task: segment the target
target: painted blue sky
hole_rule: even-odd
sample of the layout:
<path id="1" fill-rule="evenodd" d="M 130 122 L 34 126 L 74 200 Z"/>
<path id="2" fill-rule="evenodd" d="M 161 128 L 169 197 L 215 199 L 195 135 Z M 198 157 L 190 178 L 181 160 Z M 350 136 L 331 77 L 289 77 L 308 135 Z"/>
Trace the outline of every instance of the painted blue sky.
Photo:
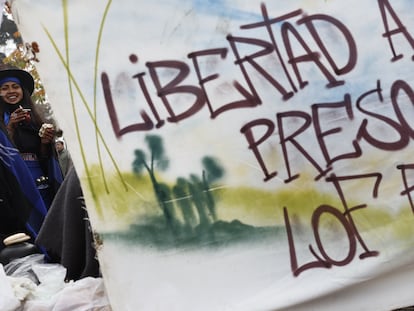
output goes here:
<path id="1" fill-rule="evenodd" d="M 230 2 L 225 0 L 224 1 L 218 0 L 193 0 L 192 5 L 193 3 L 193 8 L 197 13 L 209 15 L 214 16 L 220 16 L 227 19 L 238 20 L 242 21 L 245 20 L 256 20 L 261 17 L 256 13 L 247 11 L 240 9 L 236 6 Z"/>

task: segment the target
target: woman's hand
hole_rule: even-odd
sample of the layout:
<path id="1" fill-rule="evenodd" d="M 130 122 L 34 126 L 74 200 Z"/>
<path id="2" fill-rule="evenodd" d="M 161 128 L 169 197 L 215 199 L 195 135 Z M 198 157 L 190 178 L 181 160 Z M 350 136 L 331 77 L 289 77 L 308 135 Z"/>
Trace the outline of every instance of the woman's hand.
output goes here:
<path id="1" fill-rule="evenodd" d="M 40 152 L 40 156 L 43 157 L 49 157 L 50 155 L 50 151 L 52 150 L 51 145 L 53 141 L 54 143 L 55 134 L 55 130 L 53 124 L 43 123 L 39 131 L 39 135 L 41 139 Z"/>
<path id="2" fill-rule="evenodd" d="M 39 135 L 41 138 L 41 143 L 44 144 L 49 144 L 53 143 L 55 136 L 55 130 L 52 124 L 43 124 L 41 129 L 39 133 Z"/>
<path id="3" fill-rule="evenodd" d="M 11 113 L 9 120 L 9 122 L 7 126 L 9 130 L 13 130 L 19 123 L 28 121 L 29 119 L 30 121 L 30 112 L 26 110 L 28 109 L 22 109 L 24 108 L 20 107 L 15 110 L 15 111 Z"/>

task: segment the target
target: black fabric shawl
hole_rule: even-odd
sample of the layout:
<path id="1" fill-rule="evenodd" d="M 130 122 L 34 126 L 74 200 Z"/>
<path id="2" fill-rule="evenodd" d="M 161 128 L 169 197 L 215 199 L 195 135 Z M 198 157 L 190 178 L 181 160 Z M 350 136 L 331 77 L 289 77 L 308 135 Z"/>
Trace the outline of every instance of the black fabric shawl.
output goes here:
<path id="1" fill-rule="evenodd" d="M 3 162 L 0 162 L 0 240 L 0 250 L 5 247 L 3 243 L 3 239 L 12 234 L 21 232 L 30 233 L 26 231 L 26 221 L 28 220 L 32 207 L 32 205 L 23 192 L 21 186 L 12 172 L 7 168 Z"/>
<path id="2" fill-rule="evenodd" d="M 66 280 L 77 280 L 84 277 L 100 277 L 99 264 L 96 258 L 96 251 L 94 247 L 94 241 L 83 199 L 83 193 L 81 187 L 80 182 L 74 167 L 71 167 L 56 195 L 37 238 L 36 243 L 45 248 L 53 261 L 62 264 L 67 270 Z"/>
<path id="3" fill-rule="evenodd" d="M 21 153 L 35 153 L 40 158 L 40 150 L 41 140 L 38 134 L 39 128 L 29 125 L 23 124 L 16 127 L 14 131 L 13 140 L 14 143 Z"/>

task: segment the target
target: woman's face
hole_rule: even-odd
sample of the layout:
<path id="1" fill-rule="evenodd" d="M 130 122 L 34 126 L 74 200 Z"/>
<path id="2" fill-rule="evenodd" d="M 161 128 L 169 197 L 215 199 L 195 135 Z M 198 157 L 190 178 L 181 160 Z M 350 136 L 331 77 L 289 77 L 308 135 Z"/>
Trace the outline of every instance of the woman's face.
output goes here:
<path id="1" fill-rule="evenodd" d="M 2 96 L 4 101 L 9 104 L 16 104 L 20 102 L 22 100 L 23 96 L 23 91 L 21 87 L 18 83 L 12 82 L 6 82 L 0 86 L 0 96 Z"/>

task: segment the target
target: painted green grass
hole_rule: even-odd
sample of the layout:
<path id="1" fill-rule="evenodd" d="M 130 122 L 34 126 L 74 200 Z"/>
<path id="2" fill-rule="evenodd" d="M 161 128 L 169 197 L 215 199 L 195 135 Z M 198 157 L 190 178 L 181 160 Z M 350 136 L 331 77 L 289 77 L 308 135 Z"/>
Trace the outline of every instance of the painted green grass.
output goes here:
<path id="1" fill-rule="evenodd" d="M 257 228 L 271 227 L 280 228 L 285 226 L 283 215 L 283 207 L 287 207 L 290 218 L 300 219 L 301 223 L 310 228 L 312 215 L 315 209 L 321 204 L 331 205 L 341 210 L 341 203 L 336 197 L 311 189 L 299 189 L 295 191 L 278 190 L 272 191 L 243 187 L 216 187 L 215 194 L 219 221 L 230 223 L 234 221 L 238 221 L 245 225 Z M 108 215 L 114 215 L 125 224 L 124 230 L 137 225 L 145 226 L 157 223 L 157 227 L 162 219 L 162 213 L 157 204 L 149 177 L 135 175 L 131 173 L 123 173 L 123 179 L 131 190 L 126 191 L 120 182 L 117 174 L 107 175 L 107 182 L 110 192 L 108 196 L 105 185 L 99 182 L 101 178 L 97 178 L 94 184 L 101 206 L 105 206 L 105 210 Z M 379 237 L 385 234 L 392 234 L 397 240 L 412 240 L 414 229 L 414 215 L 409 207 L 402 208 L 400 213 L 393 214 L 383 207 L 373 206 L 369 206 L 352 212 L 353 219 L 360 232 L 376 231 Z M 326 228 L 333 228 L 338 225 L 337 219 L 321 223 Z M 90 171 L 99 174 L 99 166 Z"/>
<path id="2" fill-rule="evenodd" d="M 403 209 L 392 219 L 393 223 L 392 230 L 394 235 L 399 239 L 406 239 L 409 237 L 414 237 L 414 214 L 411 210 L 410 208 L 406 208 L 404 209 Z"/>

